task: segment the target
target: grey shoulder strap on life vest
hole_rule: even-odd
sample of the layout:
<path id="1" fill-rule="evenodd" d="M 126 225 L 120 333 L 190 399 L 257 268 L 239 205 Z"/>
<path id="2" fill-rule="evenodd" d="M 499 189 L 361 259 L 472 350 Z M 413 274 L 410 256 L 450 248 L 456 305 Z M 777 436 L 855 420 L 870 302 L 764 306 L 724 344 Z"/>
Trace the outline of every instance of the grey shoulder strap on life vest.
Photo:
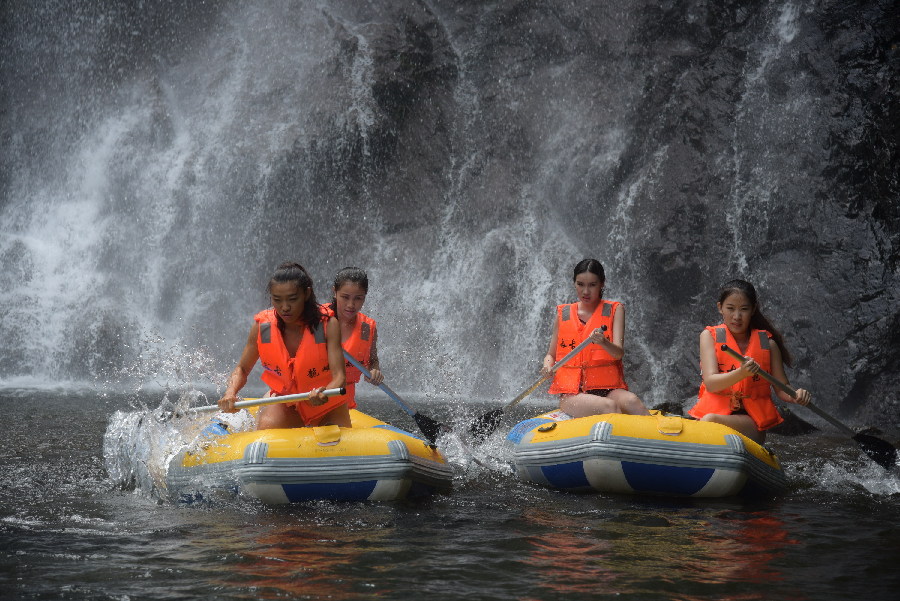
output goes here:
<path id="1" fill-rule="evenodd" d="M 727 335 L 725 327 L 714 327 L 715 335 L 715 342 L 718 344 L 723 344 L 727 343 Z"/>
<path id="2" fill-rule="evenodd" d="M 765 350 L 770 350 L 769 338 L 766 331 L 760 330 L 758 333 L 759 337 L 760 347 Z"/>
<path id="3" fill-rule="evenodd" d="M 370 337 L 371 333 L 371 328 L 369 322 L 361 322 L 361 329 L 360 336 L 363 341 L 368 341 Z"/>
<path id="4" fill-rule="evenodd" d="M 565 305 L 562 310 L 562 321 L 567 321 L 571 319 L 571 305 Z"/>
<path id="5" fill-rule="evenodd" d="M 611 304 L 613 303 L 609 303 L 602 301 L 603 305 L 602 311 L 601 315 L 604 317 L 609 317 L 611 314 L 613 305 Z"/>
<path id="6" fill-rule="evenodd" d="M 324 329 L 324 323 L 320 320 L 313 329 L 314 339 L 317 344 L 324 344 L 326 341 Z"/>
<path id="7" fill-rule="evenodd" d="M 261 343 L 271 343 L 271 323 L 265 322 L 259 324 L 259 338 Z"/>

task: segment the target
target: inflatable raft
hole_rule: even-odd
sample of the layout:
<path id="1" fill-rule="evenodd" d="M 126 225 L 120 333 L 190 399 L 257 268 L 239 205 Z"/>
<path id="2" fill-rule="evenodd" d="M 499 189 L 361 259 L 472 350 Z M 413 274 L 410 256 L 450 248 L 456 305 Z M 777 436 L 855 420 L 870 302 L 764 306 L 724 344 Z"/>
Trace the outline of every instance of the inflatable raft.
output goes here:
<path id="1" fill-rule="evenodd" d="M 559 410 L 519 422 L 506 437 L 513 445 L 515 466 L 521 479 L 564 490 L 694 497 L 773 496 L 787 490 L 787 480 L 776 456 L 764 447 L 723 425 L 658 414 L 649 416 L 610 414 L 574 419 Z"/>
<path id="2" fill-rule="evenodd" d="M 276 429 L 229 433 L 225 426 L 213 423 L 196 442 L 173 456 L 166 471 L 166 483 L 171 495 L 186 499 L 202 496 L 202 490 L 223 489 L 257 498 L 265 503 L 278 504 L 311 500 L 389 501 L 450 491 L 453 470 L 438 450 L 419 438 L 353 409 L 351 413 L 352 428 L 329 426 L 309 428 Z"/>

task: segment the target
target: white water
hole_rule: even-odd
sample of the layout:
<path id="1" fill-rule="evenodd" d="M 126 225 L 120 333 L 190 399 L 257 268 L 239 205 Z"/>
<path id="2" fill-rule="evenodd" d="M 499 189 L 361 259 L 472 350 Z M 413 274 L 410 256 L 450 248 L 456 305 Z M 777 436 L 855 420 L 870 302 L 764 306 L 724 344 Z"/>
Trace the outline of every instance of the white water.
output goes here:
<path id="1" fill-rule="evenodd" d="M 787 218 L 811 230 L 847 221 L 836 205 L 821 206 L 832 186 L 822 172 L 831 129 L 844 127 L 823 114 L 818 84 L 801 68 L 814 13 L 794 2 L 776 2 L 723 19 L 722 48 L 707 48 L 691 27 L 706 22 L 700 5 L 661 33 L 644 22 L 658 6 L 635 11 L 571 7 L 572 22 L 591 23 L 585 32 L 526 10 L 507 26 L 533 32 L 514 43 L 495 37 L 496 6 L 477 11 L 431 1 L 410 12 L 392 5 L 249 3 L 207 9 L 186 3 L 147 18 L 82 6 L 74 17 L 47 9 L 28 16 L 49 21 L 12 42 L 10 60 L 27 84 L 12 90 L 4 131 L 11 147 L 0 213 L 0 324 L 7 342 L 0 350 L 0 386 L 62 382 L 133 390 L 142 386 L 220 388 L 239 354 L 253 313 L 266 306 L 265 279 L 279 261 L 296 258 L 310 268 L 321 301 L 336 270 L 353 263 L 368 269 L 372 286 L 365 310 L 379 321 L 381 356 L 389 383 L 403 394 L 442 403 L 509 399 L 537 375 L 554 305 L 571 300 L 571 267 L 585 256 L 597 257 L 607 266 L 609 298 L 625 302 L 628 317 L 626 365 L 629 381 L 650 404 L 693 397 L 697 387 L 696 336 L 713 319 L 717 285 L 738 275 L 754 280 L 777 324 L 826 322 L 823 332 L 794 327 L 786 333 L 810 357 L 829 355 L 794 375 L 836 393 L 824 406 L 835 408 L 856 377 L 835 377 L 870 342 L 862 325 L 841 322 L 847 303 L 841 296 L 818 299 L 803 293 L 845 274 L 830 258 L 852 252 L 818 231 L 781 243 Z M 862 221 L 849 227 L 869 251 L 885 246 L 879 230 Z M 858 284 L 873 287 L 874 305 L 891 299 L 878 293 L 879 264 L 874 260 Z M 710 66 L 722 49 L 740 58 Z M 170 357 L 161 377 L 155 353 Z"/>

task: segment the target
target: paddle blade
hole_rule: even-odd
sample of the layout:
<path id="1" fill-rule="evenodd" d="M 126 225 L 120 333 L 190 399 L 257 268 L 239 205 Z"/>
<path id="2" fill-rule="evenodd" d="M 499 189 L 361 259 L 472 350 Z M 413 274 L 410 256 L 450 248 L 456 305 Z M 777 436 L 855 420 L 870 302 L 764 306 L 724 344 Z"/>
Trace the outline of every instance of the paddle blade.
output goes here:
<path id="1" fill-rule="evenodd" d="M 492 434 L 498 427 L 503 416 L 503 409 L 495 409 L 477 418 L 470 426 L 469 431 L 473 438 L 480 441 Z"/>
<path id="2" fill-rule="evenodd" d="M 438 434 L 445 429 L 449 429 L 433 419 L 416 411 L 413 417 L 420 430 L 431 443 L 435 444 Z"/>
<path id="3" fill-rule="evenodd" d="M 853 436 L 853 440 L 855 440 L 863 451 L 874 461 L 886 469 L 891 469 L 896 465 L 897 457 L 897 450 L 893 445 L 886 441 L 870 435 L 860 433 Z"/>

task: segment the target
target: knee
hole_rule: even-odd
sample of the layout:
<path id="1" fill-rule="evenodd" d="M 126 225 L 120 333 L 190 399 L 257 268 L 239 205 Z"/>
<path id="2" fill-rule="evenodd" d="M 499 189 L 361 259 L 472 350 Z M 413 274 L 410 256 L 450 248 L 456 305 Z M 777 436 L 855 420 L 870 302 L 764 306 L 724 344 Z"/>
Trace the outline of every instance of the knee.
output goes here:
<path id="1" fill-rule="evenodd" d="M 320 420 L 320 425 L 335 425 L 348 428 L 352 427 L 351 418 L 348 405 L 341 405 L 328 413 Z"/>
<path id="2" fill-rule="evenodd" d="M 563 412 L 571 414 L 572 404 L 572 395 L 560 395 L 559 400 L 559 407 Z"/>
<path id="3" fill-rule="evenodd" d="M 270 411 L 265 413 L 260 413 L 257 422 L 257 429 L 260 430 L 271 429 L 281 427 L 282 420 L 277 416 L 273 415 Z"/>
<path id="4" fill-rule="evenodd" d="M 598 397 L 599 401 L 595 401 L 597 414 L 618 413 L 624 413 L 617 402 L 607 397 Z"/>
<path id="5" fill-rule="evenodd" d="M 635 394 L 629 391 L 624 391 L 624 394 L 617 403 L 620 412 L 638 415 L 641 414 L 649 414 L 641 399 Z"/>
<path id="6" fill-rule="evenodd" d="M 284 406 L 280 405 L 272 405 L 263 408 L 259 413 L 257 419 L 257 430 L 274 429 L 292 427 L 296 427 L 296 425 L 290 422 L 297 421 L 291 419 Z"/>

